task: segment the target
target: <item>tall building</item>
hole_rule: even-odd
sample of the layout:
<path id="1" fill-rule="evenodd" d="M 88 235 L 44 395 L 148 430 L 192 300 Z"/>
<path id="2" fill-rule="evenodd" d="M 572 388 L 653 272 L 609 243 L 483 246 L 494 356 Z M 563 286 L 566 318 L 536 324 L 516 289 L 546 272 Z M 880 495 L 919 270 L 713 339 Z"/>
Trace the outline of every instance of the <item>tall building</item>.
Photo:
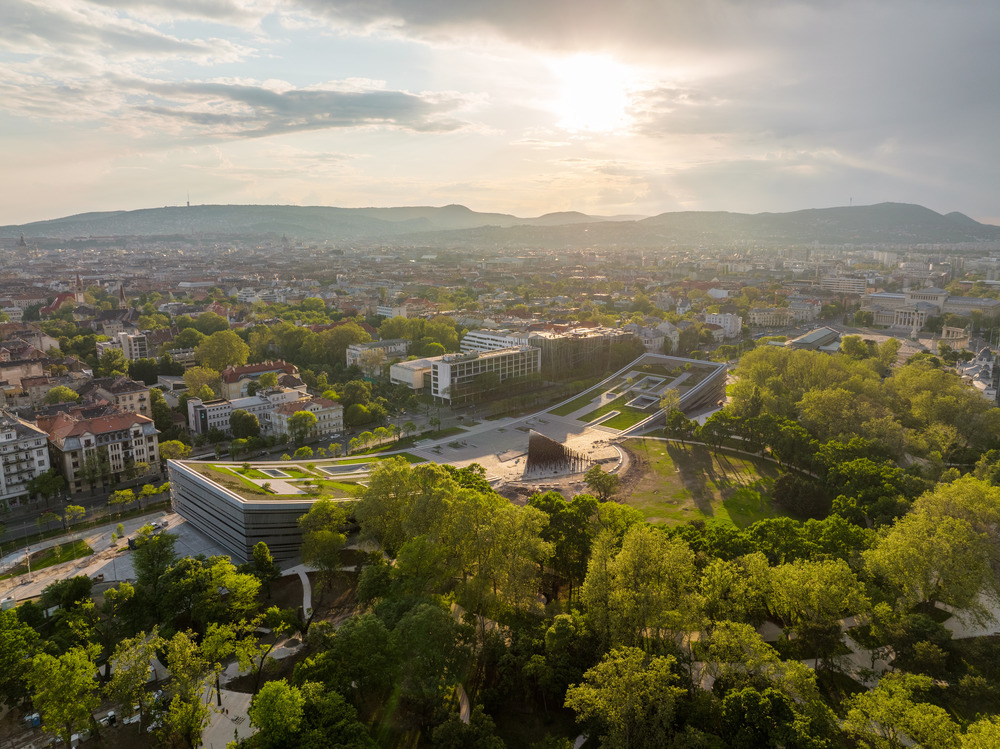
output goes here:
<path id="1" fill-rule="evenodd" d="M 49 454 L 47 448 L 47 434 L 36 426 L 4 410 L 0 410 L 0 505 L 7 508 L 12 503 L 18 503 L 29 494 L 27 484 L 37 476 L 49 470 L 50 466 Z"/>

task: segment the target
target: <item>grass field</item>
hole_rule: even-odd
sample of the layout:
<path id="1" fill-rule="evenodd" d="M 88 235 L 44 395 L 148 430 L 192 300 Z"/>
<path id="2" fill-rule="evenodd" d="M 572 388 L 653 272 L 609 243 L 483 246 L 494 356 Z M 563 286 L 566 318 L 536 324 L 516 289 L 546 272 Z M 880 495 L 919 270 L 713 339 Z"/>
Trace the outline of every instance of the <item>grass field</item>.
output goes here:
<path id="1" fill-rule="evenodd" d="M 781 470 L 771 462 L 699 446 L 683 446 L 673 443 L 638 439 L 625 442 L 632 451 L 647 461 L 647 472 L 624 502 L 641 510 L 649 522 L 673 525 L 697 519 L 742 528 L 758 520 L 782 514 L 773 508 L 769 493 Z"/>
<path id="2" fill-rule="evenodd" d="M 90 555 L 94 552 L 84 540 L 79 540 L 70 544 L 60 545 L 31 554 L 31 569 L 36 571 L 42 569 Z M 7 579 L 27 572 L 27 568 L 23 563 L 18 565 L 0 577 L 0 579 Z"/>
<path id="3" fill-rule="evenodd" d="M 550 409 L 549 413 L 559 416 L 567 416 L 575 411 L 584 407 L 589 404 L 598 397 L 601 393 L 595 392 L 577 398 L 556 408 Z"/>
<path id="4" fill-rule="evenodd" d="M 653 410 L 648 411 L 625 405 L 633 396 L 625 394 L 594 410 L 582 416 L 577 420 L 589 423 L 602 416 L 615 410 L 619 411 L 619 414 L 602 423 L 603 426 L 619 429 L 623 429 L 633 425 L 653 414 Z"/>

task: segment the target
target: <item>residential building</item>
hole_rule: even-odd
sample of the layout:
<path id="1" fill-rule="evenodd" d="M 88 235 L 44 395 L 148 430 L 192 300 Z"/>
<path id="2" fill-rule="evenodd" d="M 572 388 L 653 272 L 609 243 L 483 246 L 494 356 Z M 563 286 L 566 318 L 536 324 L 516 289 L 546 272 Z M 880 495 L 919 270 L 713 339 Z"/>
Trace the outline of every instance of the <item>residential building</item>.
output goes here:
<path id="1" fill-rule="evenodd" d="M 98 378 L 85 383 L 77 390 L 85 401 L 104 400 L 122 410 L 147 416 L 151 416 L 151 410 L 149 393 L 150 389 L 147 385 L 124 376 Z"/>
<path id="2" fill-rule="evenodd" d="M 790 300 L 788 307 L 791 311 L 793 319 L 797 323 L 814 321 L 818 319 L 822 310 L 822 302 L 817 299 L 801 299 L 799 300 Z"/>
<path id="3" fill-rule="evenodd" d="M 711 325 L 717 325 L 723 329 L 723 337 L 729 339 L 738 338 L 742 335 L 743 320 L 740 316 L 730 313 L 705 313 L 705 323 Z"/>
<path id="4" fill-rule="evenodd" d="M 621 326 L 623 330 L 636 336 L 642 343 L 647 352 L 654 353 L 662 353 L 665 339 L 664 333 L 657 328 L 652 328 L 632 323 Z"/>
<path id="5" fill-rule="evenodd" d="M 679 346 L 679 337 L 680 333 L 677 327 L 668 321 L 664 321 L 657 325 L 656 329 L 664 335 L 665 341 L 670 340 L 670 351 L 673 352 L 677 350 Z"/>
<path id="6" fill-rule="evenodd" d="M 257 417 L 263 435 L 285 433 L 275 429 L 272 420 L 273 412 L 280 406 L 308 399 L 303 397 L 303 393 L 296 389 L 278 387 L 259 392 L 253 395 L 230 400 L 222 398 L 203 401 L 198 398 L 189 398 L 187 403 L 188 413 L 188 424 L 190 431 L 196 434 L 205 434 L 214 428 L 228 435 L 231 430 L 231 414 L 237 410 L 243 410 Z"/>
<path id="7" fill-rule="evenodd" d="M 408 317 L 408 307 L 405 305 L 400 306 L 384 305 L 377 305 L 375 312 L 377 316 L 388 318 L 397 317 Z"/>
<path id="8" fill-rule="evenodd" d="M 105 487 L 128 479 L 136 469 L 137 464 L 147 464 L 149 474 L 160 473 L 158 432 L 150 418 L 134 413 L 129 413 L 110 406 L 102 408 L 99 415 L 89 416 L 86 409 L 70 410 L 39 418 L 39 425 L 48 435 L 51 464 L 64 475 L 70 493 L 75 494 L 100 486 Z"/>
<path id="9" fill-rule="evenodd" d="M 350 344 L 346 351 L 346 363 L 348 367 L 356 365 L 364 370 L 373 369 L 369 362 L 377 362 L 379 371 L 374 374 L 381 374 L 381 370 L 385 364 L 407 355 L 410 341 L 403 339 L 389 339 L 381 341 L 375 341 L 364 343 Z M 364 352 L 374 352 L 369 354 Z"/>
<path id="10" fill-rule="evenodd" d="M 311 438 L 342 432 L 344 427 L 344 410 L 340 403 L 320 397 L 314 397 L 278 405 L 270 415 L 270 427 L 273 434 L 290 434 L 289 421 L 294 414 L 304 410 L 313 413 L 317 420 L 316 424 L 310 434 Z"/>
<path id="11" fill-rule="evenodd" d="M 794 320 L 794 314 L 791 309 L 784 307 L 778 308 L 751 308 L 749 312 L 749 325 L 757 327 L 779 327 L 791 325 Z"/>
<path id="12" fill-rule="evenodd" d="M 50 469 L 50 461 L 47 446 L 47 434 L 36 426 L 5 410 L 0 410 L 0 507 L 8 508 L 13 504 L 19 504 L 29 493 L 27 486 L 30 481 Z"/>
<path id="13" fill-rule="evenodd" d="M 295 365 L 280 360 L 265 362 L 237 367 L 231 367 L 224 369 L 221 373 L 222 388 L 221 397 L 228 399 L 233 399 L 247 396 L 249 383 L 258 381 L 263 374 L 273 373 L 278 375 L 280 385 L 301 388 L 305 393 L 305 386 L 298 378 L 298 370 Z M 281 380 L 286 376 L 293 377 L 296 384 L 287 384 Z"/>
<path id="14" fill-rule="evenodd" d="M 131 334 L 121 330 L 111 340 L 98 342 L 96 346 L 98 358 L 108 349 L 114 348 L 122 351 L 126 359 L 130 361 L 141 359 L 150 358 L 150 351 L 146 335 L 142 333 Z"/>

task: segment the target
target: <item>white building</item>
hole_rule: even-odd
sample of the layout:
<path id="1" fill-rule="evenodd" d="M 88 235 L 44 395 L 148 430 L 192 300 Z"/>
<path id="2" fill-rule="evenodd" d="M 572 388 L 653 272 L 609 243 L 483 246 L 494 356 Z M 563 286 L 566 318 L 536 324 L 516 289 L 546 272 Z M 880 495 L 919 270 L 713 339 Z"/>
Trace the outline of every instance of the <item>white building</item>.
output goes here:
<path id="1" fill-rule="evenodd" d="M 462 353 L 481 352 L 526 345 L 528 344 L 528 337 L 523 334 L 513 332 L 509 330 L 492 330 L 481 329 L 468 331 L 461 341 L 460 348 Z"/>
<path id="2" fill-rule="evenodd" d="M 381 305 L 376 305 L 376 315 L 382 317 L 390 318 L 397 317 L 408 317 L 408 309 L 406 305 L 401 306 Z"/>
<path id="3" fill-rule="evenodd" d="M 387 340 L 353 344 L 348 345 L 346 352 L 346 366 L 350 367 L 356 365 L 364 369 L 366 365 L 365 359 L 372 356 L 374 361 L 381 354 L 380 369 L 382 364 L 407 355 L 410 341 L 403 339 L 387 339 Z M 374 356 L 364 352 L 375 352 Z"/>
<path id="4" fill-rule="evenodd" d="M 99 357 L 107 350 L 111 348 L 120 349 L 127 360 L 132 361 L 149 358 L 149 350 L 146 335 L 141 333 L 131 334 L 123 331 L 116 334 L 108 341 L 101 341 L 96 344 L 97 356 Z"/>
<path id="5" fill-rule="evenodd" d="M 12 502 L 17 503 L 28 495 L 27 483 L 50 469 L 50 461 L 47 446 L 47 434 L 41 429 L 9 412 L 0 410 L 0 481 L 0 506 L 9 507 Z"/>
<path id="6" fill-rule="evenodd" d="M 289 421 L 293 415 L 303 410 L 313 413 L 317 420 L 316 424 L 309 436 L 314 437 L 333 434 L 342 432 L 344 427 L 344 410 L 340 403 L 320 397 L 315 397 L 278 405 L 270 415 L 270 424 L 273 434 L 290 434 Z"/>
<path id="7" fill-rule="evenodd" d="M 862 301 L 861 310 L 873 312 L 873 324 L 902 328 L 920 330 L 926 323 L 928 318 L 944 314 L 970 315 L 973 311 L 977 311 L 987 318 L 994 318 L 1000 315 L 1000 300 L 985 298 L 952 296 L 944 289 L 932 287 L 905 290 L 901 293 L 879 292 L 866 294 Z"/>
<path id="8" fill-rule="evenodd" d="M 855 294 L 860 295 L 865 293 L 867 288 L 867 280 L 864 278 L 831 276 L 827 276 L 820 279 L 820 288 L 838 294 Z"/>
<path id="9" fill-rule="evenodd" d="M 723 337 L 729 339 L 740 337 L 742 332 L 743 320 L 740 316 L 730 313 L 707 313 L 705 316 L 705 323 L 711 325 L 718 325 L 723 331 Z"/>
<path id="10" fill-rule="evenodd" d="M 791 309 L 784 307 L 782 308 L 751 308 L 749 312 L 749 323 L 752 326 L 763 327 L 778 327 L 790 325 L 794 320 L 794 315 Z"/>
<path id="11" fill-rule="evenodd" d="M 189 429 L 196 434 L 204 434 L 213 429 L 229 434 L 231 430 L 231 416 L 234 411 L 243 410 L 257 417 L 263 435 L 286 433 L 274 425 L 273 414 L 279 408 L 286 405 L 310 400 L 297 389 L 277 387 L 249 396 L 231 399 L 215 399 L 207 401 L 192 397 L 188 401 L 188 419 Z"/>
<path id="12" fill-rule="evenodd" d="M 428 390 L 436 398 L 451 402 L 466 402 L 492 383 L 498 383 L 511 378 L 527 376 L 541 371 L 542 350 L 533 346 L 519 346 L 489 351 L 451 354 L 397 363 L 390 369 L 390 379 L 395 384 L 404 384 L 416 391 Z"/>
<path id="13" fill-rule="evenodd" d="M 541 349 L 531 346 L 520 346 L 491 351 L 450 354 L 432 358 L 431 393 L 434 397 L 453 402 L 464 402 L 482 390 L 477 379 L 484 375 L 496 375 L 496 382 L 537 373 L 541 371 Z"/>
<path id="14" fill-rule="evenodd" d="M 679 331 L 675 325 L 668 321 L 664 321 L 657 325 L 656 329 L 664 335 L 665 340 L 669 340 L 671 344 L 671 352 L 677 351 L 679 344 Z"/>

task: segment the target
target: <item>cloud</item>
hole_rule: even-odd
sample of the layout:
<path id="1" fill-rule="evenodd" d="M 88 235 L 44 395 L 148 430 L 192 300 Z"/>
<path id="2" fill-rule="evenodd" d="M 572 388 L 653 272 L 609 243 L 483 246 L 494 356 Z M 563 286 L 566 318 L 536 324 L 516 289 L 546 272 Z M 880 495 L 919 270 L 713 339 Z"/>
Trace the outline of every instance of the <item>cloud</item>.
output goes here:
<path id="1" fill-rule="evenodd" d="M 382 89 L 377 81 L 366 88 L 358 79 L 347 80 L 342 87 L 335 82 L 312 88 L 296 87 L 282 81 L 227 80 L 175 81 L 114 74 L 57 80 L 46 78 L 35 71 L 20 68 L 0 86 L 8 112 L 57 120 L 94 121 L 137 136 L 171 134 L 187 137 L 195 135 L 229 138 L 254 138 L 297 132 L 353 128 L 385 128 L 427 133 L 451 132 L 467 126 L 456 112 L 470 103 L 459 94 L 448 92 L 412 92 Z"/>
<path id="2" fill-rule="evenodd" d="M 281 0 L 89 0 L 93 4 L 157 20 L 196 19 L 239 26 L 255 26 L 266 16 L 275 11 Z"/>
<path id="3" fill-rule="evenodd" d="M 169 105 L 138 105 L 137 111 L 181 121 L 220 135 L 247 137 L 257 137 L 303 131 L 365 127 L 387 127 L 419 132 L 449 132 L 462 128 L 465 124 L 451 114 L 466 103 L 458 94 L 430 93 L 415 94 L 403 91 L 379 90 L 290 89 L 278 90 L 257 84 L 213 82 L 154 82 L 145 87 L 148 92 L 167 101 Z"/>
<path id="4" fill-rule="evenodd" d="M 250 52 L 247 48 L 225 39 L 184 39 L 167 34 L 148 24 L 78 0 L 4 0 L 0 7 L 0 51 L 36 57 L 111 59 L 148 59 L 162 57 L 182 57 L 196 61 L 236 61 Z"/>

